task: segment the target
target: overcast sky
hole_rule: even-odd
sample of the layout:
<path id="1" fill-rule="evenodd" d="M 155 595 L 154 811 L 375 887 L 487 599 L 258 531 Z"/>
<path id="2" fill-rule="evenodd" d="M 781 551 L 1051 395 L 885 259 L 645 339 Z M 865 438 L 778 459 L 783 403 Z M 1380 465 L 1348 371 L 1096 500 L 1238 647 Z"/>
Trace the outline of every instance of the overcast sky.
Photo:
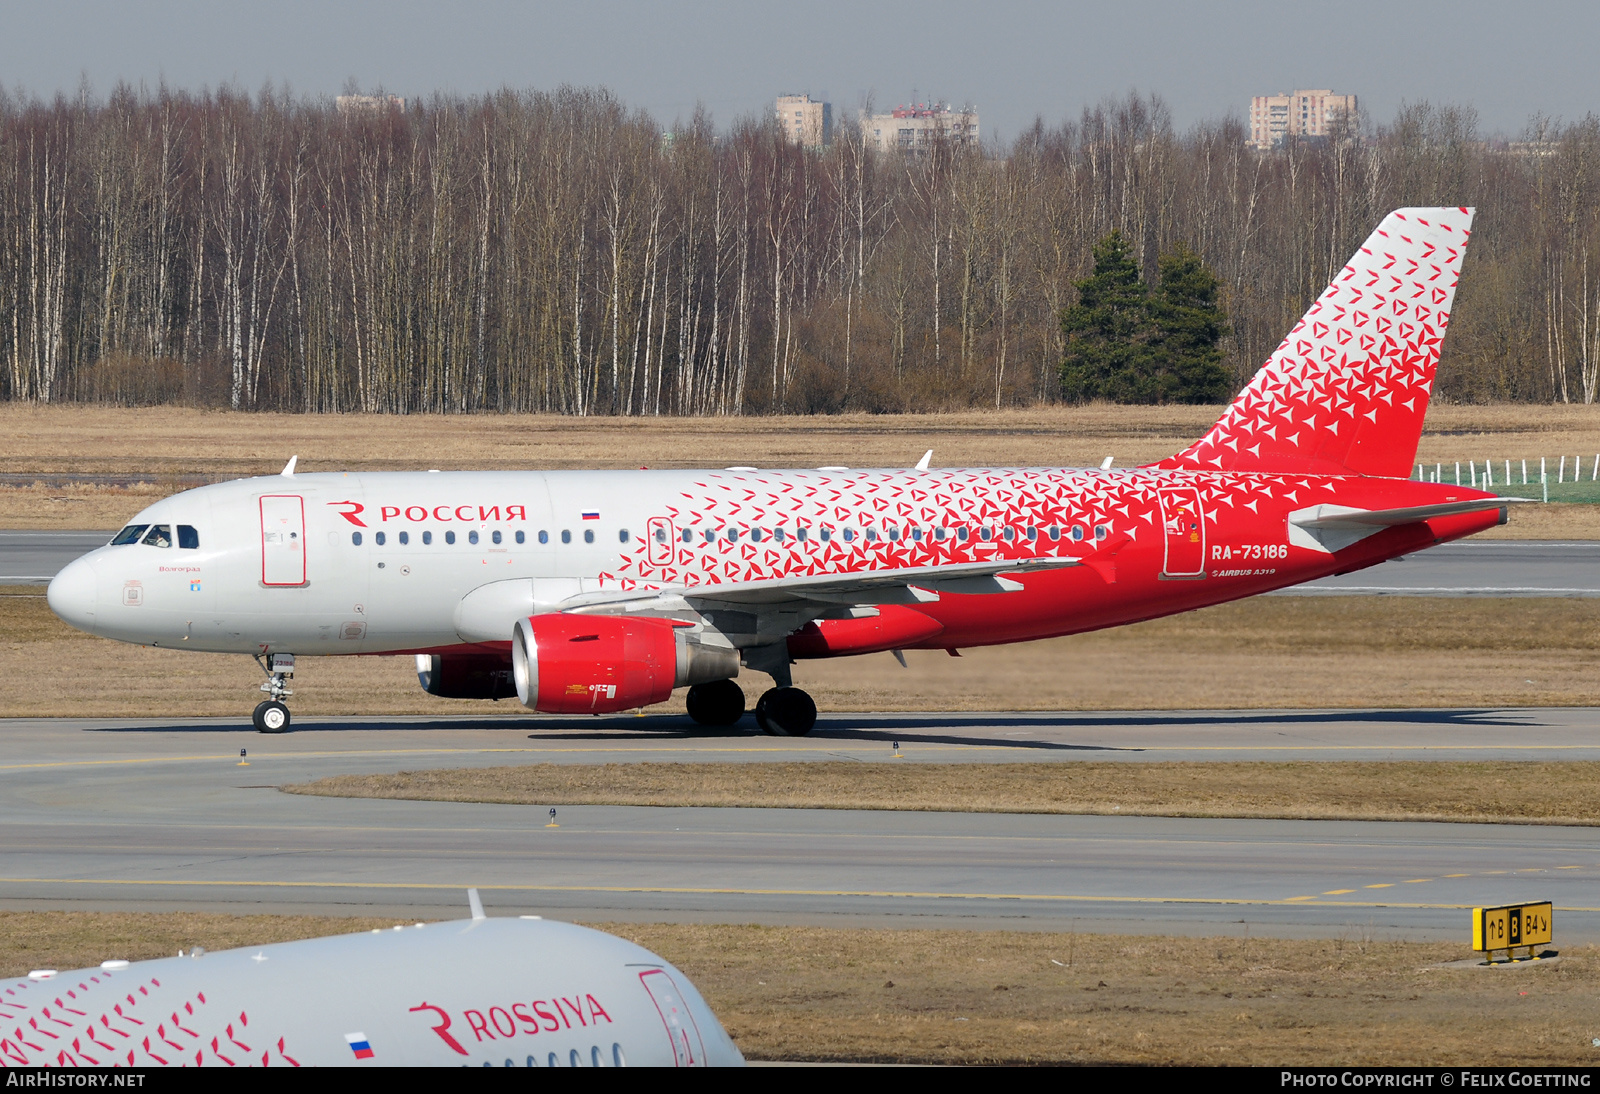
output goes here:
<path id="1" fill-rule="evenodd" d="M 1474 105 L 1483 135 L 1515 135 L 1536 110 L 1570 120 L 1600 109 L 1600 3 L 1595 0 L 1454 0 L 1329 0 L 1274 3 L 1143 0 L 873 3 L 869 0 L 717 0 L 538 2 L 523 0 L 272 0 L 248 5 L 182 0 L 0 0 L 0 84 L 38 94 L 73 91 L 84 77 L 102 94 L 118 80 L 196 89 L 232 82 L 254 91 L 268 80 L 308 95 L 337 94 L 349 82 L 413 97 L 443 91 L 471 94 L 504 86 L 551 89 L 564 83 L 605 86 L 667 125 L 704 103 L 720 126 L 741 114 L 767 110 L 778 92 L 825 92 L 841 111 L 871 95 L 880 106 L 931 98 L 978 105 L 985 134 L 1011 138 L 1038 114 L 1053 123 L 1130 89 L 1162 95 L 1180 126 L 1244 111 L 1251 96 L 1306 87 L 1357 93 L 1369 118 L 1386 122 L 1402 102 L 1422 100 Z"/>

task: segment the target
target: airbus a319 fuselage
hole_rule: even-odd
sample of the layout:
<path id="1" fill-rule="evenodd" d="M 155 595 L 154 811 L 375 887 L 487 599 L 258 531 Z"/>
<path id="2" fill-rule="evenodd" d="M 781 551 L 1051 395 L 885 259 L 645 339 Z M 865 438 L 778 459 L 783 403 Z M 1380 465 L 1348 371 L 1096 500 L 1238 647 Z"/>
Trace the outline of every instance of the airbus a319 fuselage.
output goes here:
<path id="1" fill-rule="evenodd" d="M 756 709 L 770 732 L 807 732 L 816 710 L 788 679 L 792 660 L 891 650 L 960 648 L 1030 640 L 1128 623 L 1248 596 L 1368 565 L 1482 530 L 1505 519 L 1506 502 L 1482 491 L 1409 479 L 1470 219 L 1470 210 L 1401 210 L 1388 218 L 1207 436 L 1183 453 L 1150 468 L 1089 469 L 291 473 L 194 489 L 150 505 L 109 545 L 72 564 L 51 583 L 50 605 L 74 626 L 128 643 L 261 656 L 272 675 L 265 730 L 286 727 L 285 682 L 295 654 L 418 654 L 422 685 L 438 695 L 517 697 L 535 710 L 608 712 L 649 704 L 689 685 L 691 713 L 706 724 L 731 724 L 745 707 L 733 678 L 743 666 L 772 674 L 776 686 Z"/>

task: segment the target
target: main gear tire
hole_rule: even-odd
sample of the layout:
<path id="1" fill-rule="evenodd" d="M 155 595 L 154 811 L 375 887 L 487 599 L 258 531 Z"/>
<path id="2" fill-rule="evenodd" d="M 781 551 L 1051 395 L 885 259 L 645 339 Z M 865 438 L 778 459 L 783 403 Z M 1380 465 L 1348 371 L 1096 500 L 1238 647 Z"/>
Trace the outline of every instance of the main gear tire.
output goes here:
<path id="1" fill-rule="evenodd" d="M 734 726 L 743 716 L 746 709 L 746 699 L 742 688 L 732 680 L 719 680 L 691 686 L 686 697 L 687 714 L 698 724 L 707 727 L 724 728 Z"/>
<path id="2" fill-rule="evenodd" d="M 291 722 L 291 716 L 286 704 L 276 700 L 267 700 L 257 705 L 252 716 L 253 724 L 259 732 L 272 734 L 288 732 Z"/>
<path id="3" fill-rule="evenodd" d="M 766 734 L 778 736 L 805 736 L 811 731 L 815 723 L 817 713 L 814 701 L 805 691 L 794 687 L 781 687 L 771 689 L 763 694 L 758 701 L 755 711 L 757 722 Z"/>

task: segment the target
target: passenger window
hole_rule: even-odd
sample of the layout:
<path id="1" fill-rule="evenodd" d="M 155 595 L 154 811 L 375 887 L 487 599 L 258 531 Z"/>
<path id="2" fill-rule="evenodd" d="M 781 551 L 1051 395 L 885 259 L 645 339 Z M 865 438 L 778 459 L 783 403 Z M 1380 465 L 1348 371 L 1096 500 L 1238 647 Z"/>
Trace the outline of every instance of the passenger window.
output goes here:
<path id="1" fill-rule="evenodd" d="M 1096 525 L 1094 529 L 1095 539 L 1098 541 L 1107 538 L 1109 531 L 1107 526 L 1103 525 Z"/>
<path id="2" fill-rule="evenodd" d="M 980 539 L 985 542 L 991 541 L 993 536 L 993 532 L 991 528 L 985 526 L 980 529 Z"/>
<path id="3" fill-rule="evenodd" d="M 619 542 L 625 544 L 629 543 L 631 539 L 629 531 L 624 528 L 619 531 Z"/>
<path id="4" fill-rule="evenodd" d="M 657 527 L 654 532 L 654 538 L 656 542 L 664 544 L 667 540 L 667 535 L 665 527 Z"/>
<path id="5" fill-rule="evenodd" d="M 693 531 L 689 527 L 682 530 L 681 538 L 682 542 L 687 543 L 692 542 Z"/>
<path id="6" fill-rule="evenodd" d="M 876 529 L 866 529 L 866 540 L 869 542 L 876 542 L 878 539 L 878 535 Z"/>
<path id="7" fill-rule="evenodd" d="M 502 534 L 500 530 L 496 529 L 491 534 L 491 539 L 493 543 L 497 545 L 502 543 Z"/>
<path id="8" fill-rule="evenodd" d="M 382 531 L 375 532 L 375 541 L 376 545 L 383 546 L 386 542 L 386 533 Z"/>
<path id="9" fill-rule="evenodd" d="M 153 525 L 143 540 L 143 544 L 164 548 L 172 547 L 171 531 L 170 526 L 164 525 Z"/>
<path id="10" fill-rule="evenodd" d="M 762 531 L 758 528 L 753 528 L 750 533 L 750 538 L 752 542 L 759 543 L 762 538 Z"/>
<path id="11" fill-rule="evenodd" d="M 1014 528 L 1010 526 L 1006 526 L 1002 532 L 1003 537 L 1006 542 L 1014 542 L 1016 538 L 1016 532 Z"/>
<path id="12" fill-rule="evenodd" d="M 911 538 L 914 542 L 922 542 L 923 536 L 920 527 L 913 527 L 910 532 Z"/>
<path id="13" fill-rule="evenodd" d="M 1048 530 L 1048 534 L 1053 541 L 1060 539 L 1061 530 L 1059 526 L 1051 525 Z"/>
<path id="14" fill-rule="evenodd" d="M 1038 531 L 1036 527 L 1030 526 L 1026 530 L 1026 537 L 1031 542 L 1037 540 L 1038 536 Z"/>
<path id="15" fill-rule="evenodd" d="M 432 535 L 431 530 L 425 530 L 422 534 L 422 543 L 425 545 L 431 545 L 432 541 Z"/>
<path id="16" fill-rule="evenodd" d="M 727 538 L 730 543 L 735 543 L 738 539 L 738 530 L 730 527 L 727 531 Z"/>
<path id="17" fill-rule="evenodd" d="M 843 532 L 843 539 L 847 542 L 853 542 L 855 534 L 853 529 L 847 528 Z"/>
<path id="18" fill-rule="evenodd" d="M 561 542 L 564 544 L 571 544 L 572 539 L 570 530 L 562 530 L 561 535 Z"/>
<path id="19" fill-rule="evenodd" d="M 969 530 L 966 526 L 962 526 L 957 529 L 957 540 L 963 543 L 967 542 L 970 534 Z"/>
<path id="20" fill-rule="evenodd" d="M 124 545 L 137 543 L 149 526 L 142 524 L 127 526 L 116 535 L 109 545 Z"/>
<path id="21" fill-rule="evenodd" d="M 888 529 L 888 538 L 890 542 L 898 542 L 900 538 L 899 532 L 897 528 L 892 527 Z"/>
<path id="22" fill-rule="evenodd" d="M 352 544 L 356 546 L 361 546 L 363 537 L 361 532 L 357 531 L 352 533 Z"/>
<path id="23" fill-rule="evenodd" d="M 453 545 L 456 541 L 456 535 L 452 529 L 445 532 L 445 541 L 447 545 Z"/>
<path id="24" fill-rule="evenodd" d="M 784 531 L 781 527 L 773 529 L 772 537 L 775 542 L 783 542 L 785 537 Z"/>
<path id="25" fill-rule="evenodd" d="M 184 549 L 199 549 L 199 539 L 197 531 L 193 526 L 178 525 L 178 534 L 179 548 Z"/>
<path id="26" fill-rule="evenodd" d="M 806 542 L 808 537 L 808 530 L 804 527 L 798 527 L 795 534 L 798 542 Z"/>
<path id="27" fill-rule="evenodd" d="M 942 542 L 946 539 L 947 530 L 942 526 L 934 529 L 933 536 L 935 541 Z"/>
<path id="28" fill-rule="evenodd" d="M 714 529 L 709 529 L 709 528 L 704 531 L 704 541 L 709 544 L 714 541 L 716 534 Z"/>
<path id="29" fill-rule="evenodd" d="M 824 542 L 830 542 L 832 535 L 831 529 L 824 527 L 819 531 L 820 539 Z"/>
<path id="30" fill-rule="evenodd" d="M 479 534 L 477 530 L 470 530 L 468 534 L 468 540 L 469 544 L 476 545 L 479 541 Z"/>
<path id="31" fill-rule="evenodd" d="M 1081 542 L 1085 537 L 1084 527 L 1075 525 L 1071 530 L 1071 537 L 1074 542 Z"/>
<path id="32" fill-rule="evenodd" d="M 592 544 L 595 540 L 594 532 L 591 528 L 584 531 L 584 542 L 587 544 Z"/>
<path id="33" fill-rule="evenodd" d="M 541 544 L 548 544 L 548 532 L 542 529 L 538 534 L 538 542 Z"/>
<path id="34" fill-rule="evenodd" d="M 518 529 L 515 534 L 515 542 L 520 545 L 525 543 L 525 531 Z"/>
<path id="35" fill-rule="evenodd" d="M 401 545 L 407 545 L 409 542 L 409 535 L 408 531 L 402 531 L 398 533 L 398 540 Z"/>

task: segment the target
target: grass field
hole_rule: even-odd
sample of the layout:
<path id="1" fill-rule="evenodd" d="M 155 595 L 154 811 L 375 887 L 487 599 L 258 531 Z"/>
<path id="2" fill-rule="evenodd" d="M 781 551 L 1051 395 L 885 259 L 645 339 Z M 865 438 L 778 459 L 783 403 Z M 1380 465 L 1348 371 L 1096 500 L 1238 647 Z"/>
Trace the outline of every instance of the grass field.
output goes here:
<path id="1" fill-rule="evenodd" d="M 892 762 L 654 763 L 589 765 L 544 764 L 336 776 L 279 788 L 288 792 L 328 796 L 547 805 L 601 804 L 682 807 L 735 807 L 1418 821 L 1600 825 L 1600 762 L 1312 762 L 1292 763 L 1230 762 L 941 764 Z"/>
<path id="2" fill-rule="evenodd" d="M 1514 971 L 1461 967 L 1466 945 L 1374 940 L 1357 924 L 1332 941 L 1290 941 L 1244 937 L 1162 938 L 1111 935 L 652 924 L 596 924 L 645 946 L 685 970 L 748 1058 L 927 1063 L 1057 1063 L 1315 1065 L 1594 1064 L 1599 1030 L 1600 952 L 1593 947 L 1566 948 L 1560 960 Z M 199 944 L 211 950 L 391 926 L 392 919 L 357 918 L 42 912 L 0 914 L 0 976 L 19 976 L 34 968 L 81 969 L 112 957 L 134 960 L 166 956 Z"/>
<path id="3" fill-rule="evenodd" d="M 690 467 L 910 466 L 931 447 L 935 466 L 1091 466 L 1112 455 L 1120 467 L 1159 460 L 1199 438 L 1220 413 L 1220 407 L 1069 407 L 932 415 L 678 419 L 627 419 L 542 416 L 395 416 L 250 414 L 170 408 L 131 409 L 8 405 L 0 408 L 5 475 L 48 475 L 48 485 L 13 478 L 0 489 L 0 528 L 115 528 L 149 502 L 183 487 L 177 476 L 199 474 L 214 479 L 276 473 L 293 453 L 303 471 L 336 470 Z M 1583 457 L 1585 473 L 1600 450 L 1600 406 L 1433 406 L 1417 457 L 1420 463 L 1550 459 Z M 1484 536 L 1520 538 L 1600 538 L 1600 507 L 1554 505 L 1516 514 L 1511 523 Z M 1579 487 L 1570 500 L 1591 502 L 1600 491 Z M 129 486 L 96 479 L 106 475 L 142 480 Z"/>
<path id="4" fill-rule="evenodd" d="M 904 670 L 887 654 L 797 663 L 793 675 L 824 711 L 1053 710 L 1600 705 L 1600 599 L 1270 598 L 1257 598 L 1106 631 L 1026 644 L 965 650 L 958 660 L 940 651 L 908 651 Z M 249 658 L 128 646 L 77 632 L 54 618 L 37 587 L 0 587 L 0 712 L 7 716 L 222 716 L 244 719 L 258 698 L 261 671 Z M 411 657 L 304 657 L 299 661 L 292 707 L 297 717 L 336 714 L 423 714 L 472 717 L 531 714 L 512 702 L 435 699 L 419 690 Z M 751 702 L 769 683 L 761 673 L 740 678 Z M 651 711 L 682 711 L 682 692 Z"/>

